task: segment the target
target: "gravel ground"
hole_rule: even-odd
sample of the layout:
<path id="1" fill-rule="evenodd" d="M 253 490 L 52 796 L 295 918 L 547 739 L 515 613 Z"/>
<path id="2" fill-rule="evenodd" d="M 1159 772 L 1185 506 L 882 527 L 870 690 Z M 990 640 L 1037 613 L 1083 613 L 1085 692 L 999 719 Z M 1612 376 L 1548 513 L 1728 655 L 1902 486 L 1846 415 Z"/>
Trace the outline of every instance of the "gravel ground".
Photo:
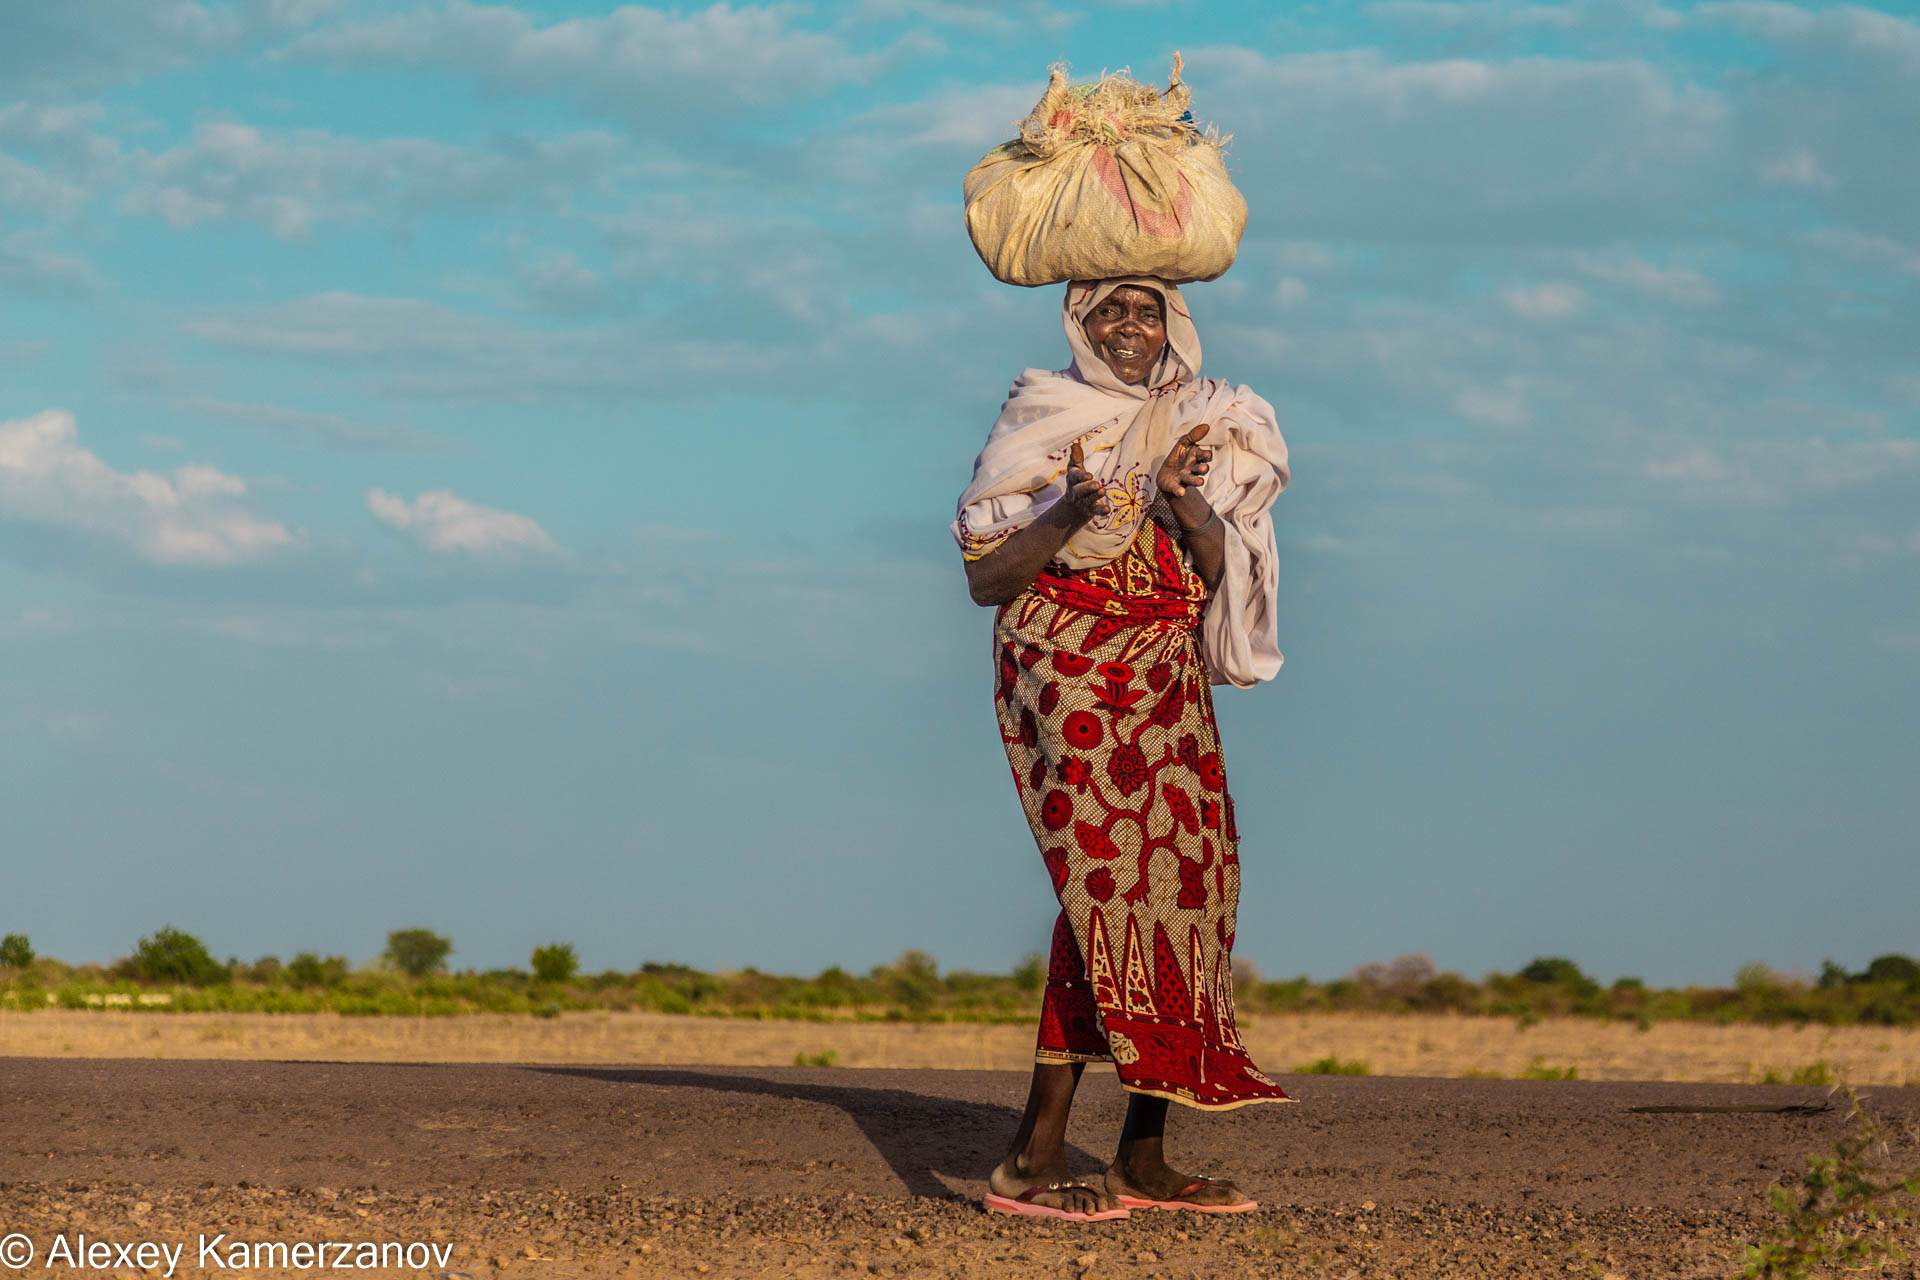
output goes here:
<path id="1" fill-rule="evenodd" d="M 1205 1116 L 1176 1108 L 1168 1142 L 1177 1165 L 1232 1176 L 1264 1205 L 1260 1212 L 1219 1218 L 1144 1211 L 1121 1223 L 1061 1224 L 983 1214 L 977 1202 L 1025 1095 L 1021 1073 L 769 1068 L 549 1067 L 0 1058 L 0 1233 L 23 1232 L 36 1250 L 28 1275 L 140 1273 L 114 1246 L 184 1246 L 175 1275 L 336 1273 L 343 1254 L 331 1248 L 324 1267 L 232 1265 L 232 1246 L 313 1241 L 421 1246 L 389 1274 L 520 1276 L 1335 1277 L 1732 1276 L 1744 1245 L 1771 1228 L 1764 1188 L 1796 1175 L 1846 1129 L 1844 1111 L 1691 1110 L 1825 1105 L 1825 1090 L 1790 1087 L 1309 1077 L 1283 1079 L 1300 1103 Z M 1070 1136 L 1077 1171 L 1098 1173 L 1125 1105 L 1111 1071 L 1089 1070 Z M 1891 1139 L 1890 1164 L 1920 1167 L 1920 1090 L 1881 1089 L 1867 1103 Z M 46 1268 L 49 1250 L 105 1243 L 106 1265 Z M 1920 1255 L 1920 1232 L 1887 1224 L 1881 1233 Z M 225 1233 L 210 1260 L 199 1244 Z M 429 1242 L 453 1252 L 429 1261 Z"/>

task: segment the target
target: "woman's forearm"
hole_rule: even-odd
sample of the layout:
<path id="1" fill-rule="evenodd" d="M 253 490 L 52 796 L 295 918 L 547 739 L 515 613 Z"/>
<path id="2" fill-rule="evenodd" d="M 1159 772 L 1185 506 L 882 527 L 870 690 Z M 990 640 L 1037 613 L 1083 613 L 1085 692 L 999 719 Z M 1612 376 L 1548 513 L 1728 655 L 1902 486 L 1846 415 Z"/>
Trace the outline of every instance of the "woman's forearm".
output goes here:
<path id="1" fill-rule="evenodd" d="M 1215 513 L 1196 487 L 1191 487 L 1178 497 L 1168 497 L 1169 505 L 1182 527 L 1182 540 L 1191 556 L 1193 569 L 1202 580 L 1211 596 L 1224 574 L 1225 530 L 1223 520 L 1213 518 Z"/>
<path id="2" fill-rule="evenodd" d="M 1003 604 L 1014 599 L 1030 586 L 1044 567 L 1060 550 L 1083 521 L 1076 519 L 1065 502 L 1055 504 L 1028 525 L 1014 532 L 986 555 L 965 563 L 970 594 L 975 603 L 984 606 Z"/>

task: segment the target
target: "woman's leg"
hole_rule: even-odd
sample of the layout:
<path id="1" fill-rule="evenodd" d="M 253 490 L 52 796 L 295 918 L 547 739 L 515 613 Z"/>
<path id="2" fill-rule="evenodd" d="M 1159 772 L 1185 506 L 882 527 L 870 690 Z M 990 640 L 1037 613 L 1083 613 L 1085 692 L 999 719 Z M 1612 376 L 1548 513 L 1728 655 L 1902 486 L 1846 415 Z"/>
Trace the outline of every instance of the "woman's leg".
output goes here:
<path id="1" fill-rule="evenodd" d="M 1066 1160 L 1065 1141 L 1067 1119 L 1084 1062 L 1065 1063 L 1036 1063 L 1026 1109 L 1006 1159 L 990 1173 L 989 1186 L 996 1195 L 1017 1196 L 1035 1186 L 1074 1181 Z M 1096 1212 L 1120 1207 L 1115 1195 L 1096 1186 L 1045 1191 L 1036 1197 L 1033 1203 L 1074 1212 Z"/>
<path id="2" fill-rule="evenodd" d="M 1132 1092 L 1115 1159 L 1107 1172 L 1106 1185 L 1113 1194 L 1156 1200 L 1180 1199 L 1199 1205 L 1239 1204 L 1247 1199 L 1231 1182 L 1214 1181 L 1186 1195 L 1180 1194 L 1201 1177 L 1171 1168 L 1165 1161 L 1164 1138 L 1169 1099 Z"/>

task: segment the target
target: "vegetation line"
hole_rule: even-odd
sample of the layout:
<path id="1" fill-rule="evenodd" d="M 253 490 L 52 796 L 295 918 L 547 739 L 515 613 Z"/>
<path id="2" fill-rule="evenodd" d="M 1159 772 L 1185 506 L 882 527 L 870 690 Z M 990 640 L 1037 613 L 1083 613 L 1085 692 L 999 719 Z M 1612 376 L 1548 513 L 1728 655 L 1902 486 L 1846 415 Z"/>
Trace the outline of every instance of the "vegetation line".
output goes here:
<path id="1" fill-rule="evenodd" d="M 130 955 L 109 965 L 71 965 L 35 954 L 25 934 L 0 937 L 0 1010 L 117 1007 L 148 1011 L 316 1013 L 425 1016 L 510 1012 L 552 1017 L 566 1011 L 623 1010 L 767 1019 L 1024 1023 L 1034 1019 L 1045 983 L 1045 960 L 1032 953 L 1005 975 L 940 970 L 931 955 L 915 950 L 859 975 L 833 966 L 812 977 L 767 974 L 751 968 L 714 974 L 678 964 L 648 962 L 634 970 L 581 974 L 572 945 L 555 942 L 533 949 L 528 968 L 448 971 L 453 941 L 424 928 L 395 930 L 378 962 L 357 968 L 344 957 L 303 952 L 284 963 L 276 957 L 218 962 L 199 938 L 169 925 L 140 940 Z M 1243 962 L 1236 970 L 1234 998 L 1242 1015 L 1340 1011 L 1444 1013 L 1514 1019 L 1523 1030 L 1549 1015 L 1625 1021 L 1644 1029 L 1661 1022 L 1912 1026 L 1920 1023 L 1920 961 L 1884 954 L 1856 973 L 1828 961 L 1817 979 L 1797 979 L 1754 963 L 1741 968 L 1730 987 L 1652 988 L 1633 976 L 1603 986 L 1566 958 L 1537 958 L 1513 974 L 1494 972 L 1477 981 L 1435 968 L 1425 956 L 1403 956 L 1324 983 L 1304 977 L 1269 982 Z M 1525 1074 L 1533 1078 L 1573 1079 L 1573 1070 L 1536 1061 Z M 1794 1077 L 1793 1083 L 1830 1084 L 1823 1063 Z M 1312 1063 L 1320 1071 L 1365 1070 L 1365 1064 Z"/>

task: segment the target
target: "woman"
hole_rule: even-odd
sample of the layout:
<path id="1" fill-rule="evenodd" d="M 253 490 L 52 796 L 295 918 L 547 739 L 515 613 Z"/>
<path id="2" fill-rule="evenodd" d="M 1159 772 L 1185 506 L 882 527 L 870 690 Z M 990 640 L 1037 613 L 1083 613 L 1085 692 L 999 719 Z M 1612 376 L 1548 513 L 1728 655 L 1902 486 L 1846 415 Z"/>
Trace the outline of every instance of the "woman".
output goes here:
<path id="1" fill-rule="evenodd" d="M 1268 508 L 1289 478 L 1285 447 L 1269 404 L 1245 387 L 1199 377 L 1200 343 L 1177 287 L 1139 277 L 1069 284 L 1062 316 L 1074 363 L 1059 373 L 1029 369 L 1013 384 L 953 522 L 975 602 L 996 606 L 997 715 L 1017 788 L 1059 900 L 1030 1097 L 1010 1153 L 990 1176 L 989 1209 L 1081 1221 L 1120 1217 L 1144 1205 L 1227 1213 L 1257 1207 L 1233 1186 L 1171 1169 L 1162 1146 L 1169 1100 L 1212 1111 L 1289 1098 L 1249 1059 L 1235 1028 L 1230 964 L 1240 875 L 1233 804 L 1225 784 L 1209 683 L 1249 686 L 1278 672 L 1275 548 Z M 1074 1091 L 1086 1061 L 1113 1061 L 1130 1102 L 1116 1157 L 1100 1187 L 1074 1181 L 1065 1161 L 1064 1131 Z"/>

